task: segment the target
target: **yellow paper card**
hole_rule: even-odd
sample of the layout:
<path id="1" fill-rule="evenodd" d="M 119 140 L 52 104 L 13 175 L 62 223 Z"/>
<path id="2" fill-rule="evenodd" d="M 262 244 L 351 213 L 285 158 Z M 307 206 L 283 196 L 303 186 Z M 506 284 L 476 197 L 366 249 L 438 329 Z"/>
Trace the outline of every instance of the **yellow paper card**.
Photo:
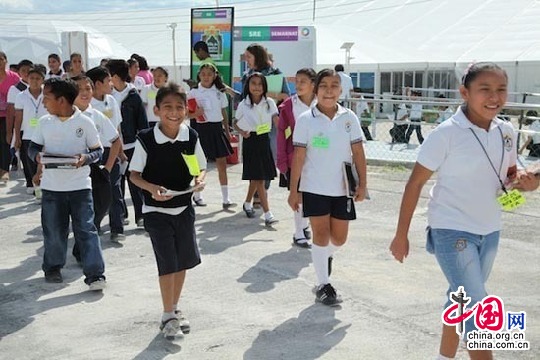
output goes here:
<path id="1" fill-rule="evenodd" d="M 39 122 L 39 119 L 37 118 L 31 118 L 29 121 L 30 127 L 34 128 L 38 126 Z"/>
<path id="2" fill-rule="evenodd" d="M 257 126 L 256 130 L 256 134 L 259 135 L 266 134 L 264 133 L 269 133 L 271 130 L 271 124 L 269 123 L 264 123 L 266 124 L 261 124 Z"/>
<path id="3" fill-rule="evenodd" d="M 157 93 L 158 92 L 151 91 L 149 92 L 148 93 L 148 98 L 151 99 L 156 99 Z"/>
<path id="4" fill-rule="evenodd" d="M 290 126 L 286 128 L 284 134 L 285 132 L 285 139 L 287 139 L 292 135 L 292 131 Z"/>
<path id="5" fill-rule="evenodd" d="M 198 161 L 196 155 L 194 155 L 182 154 L 184 160 L 188 168 L 189 172 L 192 176 L 198 176 L 200 173 L 200 169 Z"/>
<path id="6" fill-rule="evenodd" d="M 523 195 L 516 189 L 510 191 L 509 192 L 498 197 L 497 200 L 502 207 L 504 211 L 511 211 L 515 209 L 525 203 L 525 199 Z"/>

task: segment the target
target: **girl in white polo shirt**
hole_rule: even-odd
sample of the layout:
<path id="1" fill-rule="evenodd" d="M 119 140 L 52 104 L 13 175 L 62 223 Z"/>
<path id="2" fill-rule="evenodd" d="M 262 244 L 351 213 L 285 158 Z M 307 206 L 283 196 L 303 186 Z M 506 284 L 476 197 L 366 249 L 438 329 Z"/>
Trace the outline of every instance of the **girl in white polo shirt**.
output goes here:
<path id="1" fill-rule="evenodd" d="M 423 186 L 434 172 L 438 172 L 437 180 L 430 193 L 428 208 L 427 250 L 435 255 L 440 266 L 449 283 L 448 296 L 462 286 L 471 300 L 467 307 L 471 308 L 487 295 L 485 284 L 491 270 L 497 250 L 501 225 L 501 207 L 496 199 L 507 191 L 508 181 L 515 181 L 514 188 L 528 189 L 532 176 L 517 174 L 515 133 L 511 123 L 502 121 L 496 117 L 507 100 L 507 76 L 504 70 L 492 63 L 479 63 L 471 66 L 463 77 L 460 93 L 465 102 L 452 117 L 437 127 L 427 138 L 420 149 L 416 164 L 404 191 L 397 230 L 390 247 L 392 254 L 401 263 L 409 252 L 408 232 L 411 220 Z M 443 325 L 439 359 L 453 359 L 457 350 L 459 339 L 454 326 Z M 491 351 L 485 350 L 469 351 L 471 359 L 492 359 Z M 475 321 L 471 318 L 465 322 L 464 336 L 475 328 Z M 449 299 L 444 308 L 452 304 Z"/>
<path id="2" fill-rule="evenodd" d="M 168 71 L 162 67 L 156 67 L 152 72 L 153 78 L 153 82 L 149 84 L 143 86 L 141 91 L 140 96 L 145 106 L 149 125 L 150 128 L 154 127 L 159 120 L 159 117 L 154 114 L 155 101 L 158 90 L 166 84 L 168 80 Z"/>
<path id="3" fill-rule="evenodd" d="M 249 180 L 249 187 L 243 207 L 244 212 L 249 219 L 255 217 L 255 211 L 253 207 L 253 199 L 256 191 L 259 195 L 261 205 L 264 211 L 265 225 L 270 226 L 278 222 L 270 211 L 265 184 L 265 180 L 272 180 L 277 175 L 273 156 L 271 151 L 269 134 L 273 125 L 277 125 L 279 119 L 277 106 L 272 98 L 267 97 L 268 88 L 265 76 L 260 73 L 256 72 L 248 76 L 243 95 L 244 100 L 239 104 L 235 115 L 236 121 L 234 125 L 243 138 L 242 154 L 243 158 L 243 167 L 242 180 Z"/>
<path id="4" fill-rule="evenodd" d="M 317 105 L 301 115 L 297 121 L 293 136 L 293 143 L 295 147 L 291 173 L 289 204 L 294 211 L 298 211 L 301 203 L 303 207 L 304 216 L 309 217 L 313 233 L 312 259 L 318 281 L 316 300 L 328 306 L 338 305 L 341 300 L 329 280 L 332 257 L 335 251 L 346 242 L 348 231 L 349 221 L 356 218 L 355 209 L 353 201 L 361 201 L 365 198 L 366 188 L 366 162 L 362 143 L 363 137 L 359 121 L 354 113 L 338 104 L 341 91 L 340 77 L 333 69 L 324 69 L 318 73 L 315 83 L 315 92 L 317 96 Z M 344 186 L 343 162 L 354 162 L 359 180 L 353 199 L 348 197 L 348 189 Z"/>
<path id="5" fill-rule="evenodd" d="M 222 205 L 223 209 L 227 209 L 234 205 L 229 198 L 226 157 L 233 152 L 230 142 L 231 137 L 228 120 L 227 108 L 229 103 L 226 94 L 221 92 L 223 88 L 221 78 L 215 65 L 207 63 L 200 66 L 197 77 L 199 81 L 198 87 L 191 90 L 188 95 L 188 106 L 189 108 L 188 117 L 192 119 L 191 124 L 192 128 L 198 132 L 203 149 L 207 158 L 215 161 L 222 194 Z M 205 204 L 199 192 L 194 194 L 195 205 L 204 206 Z M 197 106 L 189 106 L 195 102 Z"/>

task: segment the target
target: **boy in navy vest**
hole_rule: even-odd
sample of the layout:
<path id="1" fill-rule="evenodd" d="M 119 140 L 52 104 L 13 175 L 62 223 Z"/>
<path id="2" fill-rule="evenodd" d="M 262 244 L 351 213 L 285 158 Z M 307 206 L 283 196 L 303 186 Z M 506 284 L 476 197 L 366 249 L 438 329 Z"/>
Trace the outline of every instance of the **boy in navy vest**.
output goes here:
<path id="1" fill-rule="evenodd" d="M 156 258 L 159 276 L 159 282 L 164 310 L 160 329 L 166 337 L 173 337 L 178 334 L 182 335 L 190 331 L 189 323 L 177 307 L 187 270 L 197 266 L 201 261 L 195 238 L 195 230 L 194 226 L 195 214 L 191 201 L 192 191 L 190 191 L 192 180 L 197 188 L 202 189 L 205 174 L 206 160 L 196 132 L 183 123 L 186 116 L 186 96 L 177 84 L 171 83 L 159 89 L 155 101 L 154 113 L 161 119 L 154 128 L 146 129 L 139 132 L 129 170 L 131 174 L 129 180 L 135 185 L 143 190 L 144 200 L 142 209 L 145 230 L 149 233 Z"/>

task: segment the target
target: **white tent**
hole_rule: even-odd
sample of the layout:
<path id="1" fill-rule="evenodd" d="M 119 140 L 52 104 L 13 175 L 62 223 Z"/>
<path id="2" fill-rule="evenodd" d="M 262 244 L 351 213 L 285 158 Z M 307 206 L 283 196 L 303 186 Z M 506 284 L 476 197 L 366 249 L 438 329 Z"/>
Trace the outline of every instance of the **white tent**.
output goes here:
<path id="1" fill-rule="evenodd" d="M 414 69 L 457 69 L 458 74 L 471 61 L 489 60 L 502 63 L 508 71 L 513 89 L 540 91 L 540 41 L 540 2 L 535 0 L 293 0 L 276 0 L 271 3 L 264 1 L 243 2 L 235 6 L 235 26 L 262 25 L 314 25 L 317 29 L 317 67 L 329 66 L 350 61 L 349 71 L 386 71 Z M 124 57 L 134 52 L 144 55 L 151 65 L 172 65 L 172 31 L 166 25 L 176 23 L 177 64 L 189 65 L 190 49 L 190 8 L 173 9 L 115 12 L 32 15 L 12 14 L 0 16 L 0 45 L 4 49 L 26 50 L 31 47 L 14 45 L 23 38 L 36 44 L 32 49 L 39 48 L 44 44 L 54 44 L 58 49 L 61 31 L 86 31 L 95 35 L 103 34 L 102 46 L 96 58 L 113 56 Z M 345 59 L 345 52 L 339 48 L 345 42 L 354 42 L 349 59 Z M 11 62 L 21 60 L 17 56 L 8 54 Z"/>

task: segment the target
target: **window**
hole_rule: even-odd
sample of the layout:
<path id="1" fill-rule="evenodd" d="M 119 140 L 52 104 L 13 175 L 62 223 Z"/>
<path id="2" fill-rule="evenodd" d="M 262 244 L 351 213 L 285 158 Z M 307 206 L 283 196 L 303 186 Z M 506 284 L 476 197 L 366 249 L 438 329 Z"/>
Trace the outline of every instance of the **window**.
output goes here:
<path id="1" fill-rule="evenodd" d="M 359 73 L 359 87 L 361 92 L 368 93 L 374 93 L 375 81 L 375 74 L 372 72 L 366 72 L 364 73 Z"/>
<path id="2" fill-rule="evenodd" d="M 381 93 L 390 92 L 392 92 L 391 79 L 391 73 L 389 72 L 382 72 L 381 75 Z"/>

